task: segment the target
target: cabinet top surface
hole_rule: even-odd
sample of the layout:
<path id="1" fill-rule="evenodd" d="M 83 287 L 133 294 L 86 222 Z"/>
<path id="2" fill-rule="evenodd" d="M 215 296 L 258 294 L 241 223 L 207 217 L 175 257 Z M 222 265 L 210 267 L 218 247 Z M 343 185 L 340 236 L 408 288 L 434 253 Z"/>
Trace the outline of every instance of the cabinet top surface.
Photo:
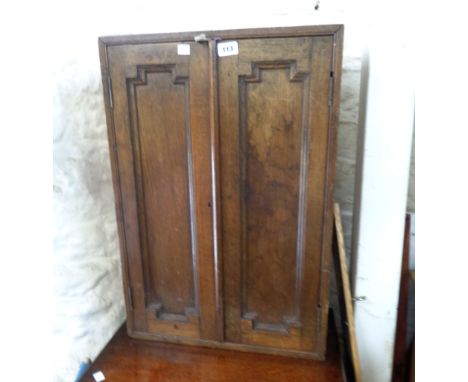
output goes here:
<path id="1" fill-rule="evenodd" d="M 183 41 L 194 41 L 195 36 L 205 35 L 202 38 L 219 40 L 234 39 L 272 37 L 288 37 L 309 36 L 332 35 L 338 33 L 343 33 L 344 25 L 340 24 L 334 25 L 314 25 L 283 27 L 277 27 L 246 29 L 203 31 L 193 31 L 185 32 L 131 35 L 109 36 L 99 37 L 99 43 L 105 45 L 120 45 Z"/>

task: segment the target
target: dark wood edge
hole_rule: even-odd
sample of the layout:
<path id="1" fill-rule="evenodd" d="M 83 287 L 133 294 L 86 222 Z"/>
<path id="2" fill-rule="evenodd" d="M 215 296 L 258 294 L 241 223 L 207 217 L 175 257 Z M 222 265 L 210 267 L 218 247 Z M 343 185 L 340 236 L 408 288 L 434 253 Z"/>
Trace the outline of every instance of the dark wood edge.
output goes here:
<path id="1" fill-rule="evenodd" d="M 326 177 L 326 184 L 328 184 L 328 191 L 325 197 L 325 212 L 323 224 L 323 238 L 321 259 L 320 286 L 320 306 L 321 308 L 318 328 L 317 345 L 317 353 L 325 355 L 326 351 L 328 326 L 328 306 L 329 284 L 329 267 L 332 249 L 333 231 L 334 216 L 333 209 L 333 198 L 335 182 L 336 168 L 337 134 L 337 126 L 339 114 L 339 105 L 341 86 L 342 58 L 344 28 L 341 24 L 333 35 L 333 48 L 332 69 L 334 73 L 333 84 L 333 101 L 329 119 Z"/>
<path id="2" fill-rule="evenodd" d="M 223 288 L 223 264 L 222 253 L 221 202 L 220 197 L 221 193 L 220 152 L 219 112 L 218 79 L 218 73 L 216 44 L 212 39 L 209 43 L 210 77 L 210 149 L 211 171 L 212 210 L 213 230 L 213 239 L 214 263 L 216 304 L 217 332 L 219 341 L 224 341 L 224 304 L 223 299 L 224 295 Z"/>
<path id="3" fill-rule="evenodd" d="M 172 33 L 149 34 L 135 35 L 107 36 L 99 37 L 99 41 L 106 46 L 117 45 L 142 44 L 153 43 L 189 41 L 194 41 L 194 36 L 204 33 L 208 39 L 218 38 L 219 39 L 238 39 L 251 38 L 274 37 L 292 37 L 309 36 L 330 35 L 339 34 L 343 29 L 343 25 L 338 24 L 334 25 L 314 25 L 283 27 L 257 28 L 251 29 L 220 30 L 210 31 L 195 31 Z"/>
<path id="4" fill-rule="evenodd" d="M 401 266 L 400 271 L 399 297 L 397 311 L 397 318 L 393 358 L 392 381 L 399 382 L 407 379 L 408 368 L 407 343 L 407 328 L 408 306 L 409 280 L 410 282 L 409 271 L 409 258 L 411 234 L 411 216 L 408 212 L 405 217 L 405 224 Z"/>
<path id="5" fill-rule="evenodd" d="M 120 255 L 122 270 L 123 286 L 127 319 L 126 324 L 129 332 L 133 327 L 132 296 L 128 295 L 128 291 L 124 286 L 130 285 L 129 274 L 129 269 L 127 261 L 127 252 L 123 210 L 122 201 L 122 194 L 120 186 L 120 176 L 118 168 L 118 157 L 116 147 L 116 141 L 113 114 L 110 104 L 110 95 L 107 81 L 109 74 L 107 50 L 107 46 L 100 40 L 98 41 L 101 70 L 101 74 L 103 90 L 109 148 L 113 185 L 117 226 L 119 235 Z"/>
<path id="6" fill-rule="evenodd" d="M 201 346 L 209 348 L 231 350 L 283 356 L 306 359 L 321 361 L 325 361 L 325 357 L 321 354 L 313 352 L 305 352 L 299 351 L 278 349 L 254 345 L 242 344 L 227 342 L 221 342 L 209 340 L 177 337 L 173 336 L 158 334 L 152 334 L 134 331 L 128 331 L 128 335 L 133 338 L 143 340 L 157 340 L 161 342 L 168 343 L 192 346 Z"/>

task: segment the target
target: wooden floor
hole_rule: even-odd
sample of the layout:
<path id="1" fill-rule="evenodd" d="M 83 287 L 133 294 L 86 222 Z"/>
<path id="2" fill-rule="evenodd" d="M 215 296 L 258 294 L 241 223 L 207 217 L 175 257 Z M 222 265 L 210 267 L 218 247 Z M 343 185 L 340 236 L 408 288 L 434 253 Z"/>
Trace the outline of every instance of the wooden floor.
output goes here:
<path id="1" fill-rule="evenodd" d="M 330 322 L 330 329 L 327 357 L 325 361 L 314 361 L 276 356 L 169 344 L 133 339 L 128 337 L 124 326 L 119 330 L 83 377 L 80 382 L 95 382 L 92 374 L 101 370 L 107 381 L 118 382 L 179 382 L 183 381 L 198 382 L 239 382 L 246 381 L 251 382 L 326 382 L 343 381 L 336 335 Z"/>

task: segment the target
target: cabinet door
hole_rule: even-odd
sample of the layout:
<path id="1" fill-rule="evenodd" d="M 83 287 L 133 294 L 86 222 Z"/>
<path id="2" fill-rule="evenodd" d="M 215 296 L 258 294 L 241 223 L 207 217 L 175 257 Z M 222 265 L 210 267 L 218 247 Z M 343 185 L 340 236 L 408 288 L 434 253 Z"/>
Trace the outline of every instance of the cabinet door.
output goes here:
<path id="1" fill-rule="evenodd" d="M 220 57 L 218 61 L 219 76 L 221 195 L 221 211 L 224 279 L 225 341 L 264 347 L 270 347 L 296 352 L 323 354 L 328 306 L 327 299 L 327 268 L 331 238 L 331 195 L 334 163 L 330 163 L 333 156 L 334 129 L 328 128 L 332 112 L 329 100 L 330 87 L 333 81 L 334 41 L 331 35 L 314 37 L 268 38 L 239 40 L 239 55 Z"/>
<path id="2" fill-rule="evenodd" d="M 120 231 L 123 267 L 126 292 L 129 333 L 135 336 L 162 338 L 182 337 L 194 339 L 217 339 L 213 260 L 210 158 L 209 53 L 206 45 L 185 43 L 185 55 L 178 55 L 178 43 L 111 45 L 101 48 L 104 78 L 109 80 L 107 89 L 109 136 L 112 158 L 115 191 Z"/>

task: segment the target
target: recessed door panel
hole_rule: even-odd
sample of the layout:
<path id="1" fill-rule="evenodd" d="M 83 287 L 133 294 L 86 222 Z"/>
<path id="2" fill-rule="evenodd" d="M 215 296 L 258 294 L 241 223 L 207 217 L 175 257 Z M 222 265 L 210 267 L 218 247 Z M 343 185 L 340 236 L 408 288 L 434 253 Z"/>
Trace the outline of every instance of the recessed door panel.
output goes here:
<path id="1" fill-rule="evenodd" d="M 219 58 L 220 104 L 220 133 L 222 229 L 224 269 L 225 329 L 227 341 L 304 351 L 316 351 L 318 326 L 320 322 L 320 298 L 322 246 L 322 227 L 324 220 L 324 196 L 326 192 L 326 167 L 330 111 L 328 101 L 332 55 L 331 37 L 259 39 L 239 40 L 239 56 Z"/>
<path id="2" fill-rule="evenodd" d="M 140 191 L 142 220 L 147 248 L 144 260 L 145 277 L 147 285 L 146 304 L 155 306 L 159 317 L 172 317 L 182 321 L 186 319 L 186 312 L 197 312 L 197 296 L 194 281 L 194 262 L 196 258 L 195 246 L 196 228 L 193 211 L 193 194 L 192 167 L 188 97 L 188 79 L 183 77 L 173 79 L 173 71 L 176 67 L 154 66 L 141 71 L 141 78 L 128 81 L 133 118 L 132 130 L 133 140 L 140 148 L 135 150 L 135 164 L 140 167 L 137 172 Z M 181 109 L 188 112 L 175 112 Z"/>

